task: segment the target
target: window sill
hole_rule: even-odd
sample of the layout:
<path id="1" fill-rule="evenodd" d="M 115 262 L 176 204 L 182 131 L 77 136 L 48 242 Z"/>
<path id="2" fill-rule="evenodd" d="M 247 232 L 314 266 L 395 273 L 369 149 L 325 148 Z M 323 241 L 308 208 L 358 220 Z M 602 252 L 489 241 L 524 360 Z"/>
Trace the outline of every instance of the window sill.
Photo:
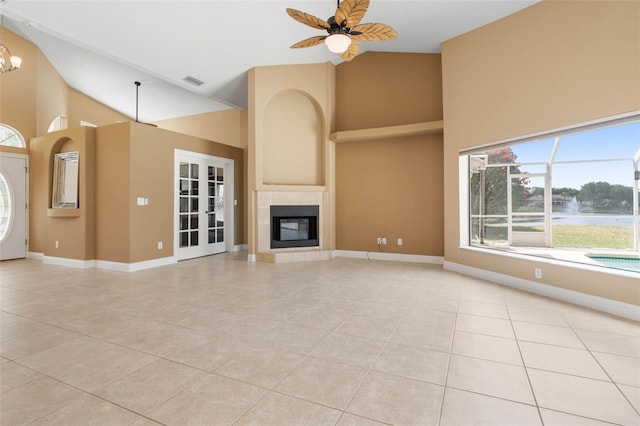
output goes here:
<path id="1" fill-rule="evenodd" d="M 458 246 L 459 249 L 478 253 L 482 253 L 509 258 L 524 260 L 541 264 L 553 265 L 582 270 L 591 272 L 615 275 L 630 278 L 637 278 L 640 274 L 636 272 L 613 268 L 605 266 L 591 265 L 574 261 L 537 256 L 532 254 L 514 253 L 501 251 L 500 249 L 471 246 Z"/>

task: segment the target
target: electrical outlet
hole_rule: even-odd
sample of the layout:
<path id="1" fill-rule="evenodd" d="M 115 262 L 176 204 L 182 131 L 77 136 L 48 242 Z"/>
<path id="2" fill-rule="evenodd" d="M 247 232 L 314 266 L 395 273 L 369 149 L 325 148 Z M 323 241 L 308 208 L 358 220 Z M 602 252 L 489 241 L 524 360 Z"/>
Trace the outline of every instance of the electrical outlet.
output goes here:
<path id="1" fill-rule="evenodd" d="M 56 240 L 55 243 L 55 247 L 56 249 L 59 248 L 59 241 Z"/>
<path id="2" fill-rule="evenodd" d="M 397 244 L 398 246 L 402 246 L 403 245 L 403 241 L 402 238 L 398 238 L 397 240 Z"/>
<path id="3" fill-rule="evenodd" d="M 160 240 L 157 244 L 157 246 L 158 250 L 164 249 L 163 248 L 163 242 L 161 241 Z"/>
<path id="4" fill-rule="evenodd" d="M 383 242 L 383 238 L 381 237 L 377 237 L 377 241 L 375 242 L 379 245 L 382 245 L 383 244 L 382 240 Z"/>
<path id="5" fill-rule="evenodd" d="M 534 270 L 535 278 L 538 279 L 542 279 L 542 269 L 540 268 L 535 268 Z"/>
<path id="6" fill-rule="evenodd" d="M 385 237 L 382 237 L 381 240 L 382 240 L 381 243 L 382 245 L 386 245 L 387 243 L 387 241 Z"/>

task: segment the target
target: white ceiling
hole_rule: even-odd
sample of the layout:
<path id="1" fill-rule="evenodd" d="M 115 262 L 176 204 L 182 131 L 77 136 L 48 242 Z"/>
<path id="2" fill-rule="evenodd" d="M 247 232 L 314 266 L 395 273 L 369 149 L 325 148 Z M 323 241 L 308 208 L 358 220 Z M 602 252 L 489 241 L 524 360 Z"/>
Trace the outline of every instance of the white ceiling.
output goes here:
<path id="1" fill-rule="evenodd" d="M 304 49 L 288 49 L 294 42 L 323 33 L 296 22 L 286 14 L 285 9 L 291 7 L 325 19 L 334 14 L 337 2 L 330 0 L 201 0 L 197 1 L 147 0 L 110 1 L 104 0 L 1 0 L 0 5 L 6 27 L 37 45 L 71 87 L 130 117 L 135 118 L 135 80 L 142 83 L 139 89 L 139 121 L 151 121 L 231 108 L 247 108 L 247 71 L 254 66 L 331 62 L 338 64 L 343 60 L 321 45 Z M 539 0 L 372 0 L 363 22 L 382 22 L 395 28 L 399 35 L 397 40 L 382 42 L 360 42 L 360 53 L 371 51 L 437 53 L 443 41 L 491 22 L 529 6 Z M 182 80 L 188 75 L 205 82 L 199 88 Z"/>

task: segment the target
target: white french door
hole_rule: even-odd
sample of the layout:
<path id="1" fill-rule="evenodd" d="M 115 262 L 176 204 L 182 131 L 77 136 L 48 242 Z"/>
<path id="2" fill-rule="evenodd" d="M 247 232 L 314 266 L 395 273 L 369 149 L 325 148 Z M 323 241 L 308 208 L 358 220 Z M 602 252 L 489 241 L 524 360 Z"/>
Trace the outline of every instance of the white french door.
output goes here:
<path id="1" fill-rule="evenodd" d="M 178 260 L 182 260 L 230 251 L 233 247 L 233 160 L 205 155 L 187 151 L 175 150 L 175 216 L 176 222 L 174 250 Z"/>
<path id="2" fill-rule="evenodd" d="M 27 214 L 27 156 L 18 154 L 0 153 L 0 260 L 26 258 L 27 240 L 27 225 L 28 221 Z"/>

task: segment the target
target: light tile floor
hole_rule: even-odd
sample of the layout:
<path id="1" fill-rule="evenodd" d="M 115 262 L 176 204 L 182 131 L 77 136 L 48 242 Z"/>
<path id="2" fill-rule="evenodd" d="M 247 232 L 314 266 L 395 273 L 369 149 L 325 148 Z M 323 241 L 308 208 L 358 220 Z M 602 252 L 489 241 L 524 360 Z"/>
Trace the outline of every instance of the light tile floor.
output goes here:
<path id="1" fill-rule="evenodd" d="M 279 265 L 246 262 L 246 252 L 201 258 L 137 273 L 70 269 L 30 260 L 0 262 L 0 425 L 283 425 L 600 425 L 609 424 L 640 425 L 640 324 L 443 270 L 438 266 L 347 259 Z"/>

